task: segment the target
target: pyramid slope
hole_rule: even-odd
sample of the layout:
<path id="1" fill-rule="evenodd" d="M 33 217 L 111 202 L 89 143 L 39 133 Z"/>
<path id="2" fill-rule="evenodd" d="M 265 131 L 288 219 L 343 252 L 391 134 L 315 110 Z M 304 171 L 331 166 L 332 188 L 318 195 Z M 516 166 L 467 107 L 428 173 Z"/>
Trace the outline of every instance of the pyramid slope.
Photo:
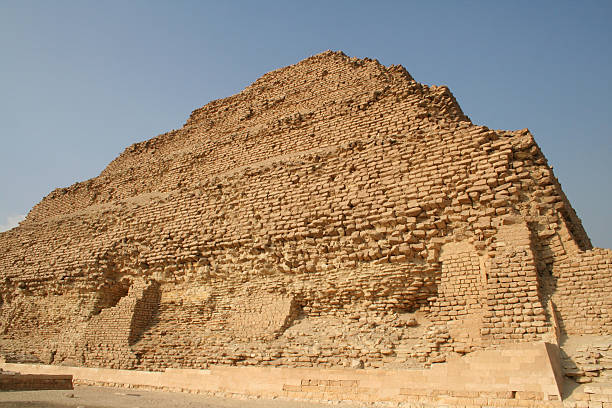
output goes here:
<path id="1" fill-rule="evenodd" d="M 239 94 L 197 108 L 182 128 L 129 147 L 96 178 L 51 193 L 36 205 L 19 228 L 0 234 L 0 351 L 11 358 L 64 364 L 160 370 L 169 367 L 204 367 L 208 364 L 341 367 L 358 358 L 371 367 L 417 367 L 506 342 L 547 340 L 558 331 L 603 334 L 612 331 L 612 314 L 603 283 L 610 282 L 610 250 L 592 249 L 588 236 L 529 131 L 496 131 L 470 123 L 447 87 L 428 87 L 414 81 L 405 69 L 329 51 L 265 75 Z"/>
<path id="2" fill-rule="evenodd" d="M 223 174 L 276 157 L 335 145 L 348 138 L 359 139 L 390 134 L 380 125 L 386 125 L 401 133 L 430 120 L 431 115 L 463 120 L 467 119 L 447 88 L 426 87 L 415 82 L 402 67 L 386 68 L 375 61 L 350 58 L 341 53 L 327 52 L 309 58 L 297 64 L 266 74 L 239 94 L 213 102 L 193 112 L 183 128 L 131 146 L 105 169 L 99 177 L 71 187 L 54 191 L 28 215 L 28 220 L 39 220 L 96 204 L 128 198 L 151 191 L 170 191 L 217 174 Z M 360 114 L 372 105 L 387 113 L 404 112 L 412 123 L 400 127 Z M 359 115 L 367 129 L 360 129 L 359 135 L 350 135 L 339 131 L 345 122 L 353 122 Z"/>

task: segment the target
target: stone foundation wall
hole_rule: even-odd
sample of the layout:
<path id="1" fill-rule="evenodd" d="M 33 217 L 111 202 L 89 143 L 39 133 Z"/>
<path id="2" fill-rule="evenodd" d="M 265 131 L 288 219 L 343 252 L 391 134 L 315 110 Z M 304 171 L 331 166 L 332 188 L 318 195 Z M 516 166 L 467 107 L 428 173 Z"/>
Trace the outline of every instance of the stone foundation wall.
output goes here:
<path id="1" fill-rule="evenodd" d="M 557 380 L 559 374 L 558 349 L 550 344 L 540 343 L 527 343 L 494 350 L 483 351 L 423 370 L 372 370 L 304 368 L 300 369 L 249 367 L 212 367 L 208 370 L 167 369 L 163 372 L 150 372 L 69 367 L 3 364 L 4 368 L 36 373 L 62 372 L 73 374 L 76 383 L 209 393 L 227 396 L 236 395 L 248 395 L 269 398 L 279 397 L 308 400 L 343 400 L 369 402 L 403 402 L 405 406 L 421 406 L 425 404 L 444 404 L 450 406 L 485 406 L 562 407 L 560 385 Z"/>
<path id="2" fill-rule="evenodd" d="M 72 375 L 59 375 L 37 374 L 31 374 L 9 373 L 0 371 L 0 391 L 22 391 L 45 390 L 69 390 L 73 389 L 72 379 Z"/>

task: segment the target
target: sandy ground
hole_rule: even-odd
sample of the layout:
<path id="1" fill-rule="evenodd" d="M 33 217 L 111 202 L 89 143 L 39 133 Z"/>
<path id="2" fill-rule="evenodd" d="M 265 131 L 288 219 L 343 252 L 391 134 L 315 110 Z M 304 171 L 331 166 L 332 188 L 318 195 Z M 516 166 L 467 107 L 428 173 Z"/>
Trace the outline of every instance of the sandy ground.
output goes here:
<path id="1" fill-rule="evenodd" d="M 283 408 L 353 408 L 371 406 L 351 403 L 321 404 L 309 402 L 291 401 L 280 399 L 271 400 L 261 399 L 229 399 L 213 397 L 203 395 L 174 392 L 148 391 L 133 389 L 82 386 L 75 386 L 75 390 L 0 392 L 0 408 L 159 408 Z"/>

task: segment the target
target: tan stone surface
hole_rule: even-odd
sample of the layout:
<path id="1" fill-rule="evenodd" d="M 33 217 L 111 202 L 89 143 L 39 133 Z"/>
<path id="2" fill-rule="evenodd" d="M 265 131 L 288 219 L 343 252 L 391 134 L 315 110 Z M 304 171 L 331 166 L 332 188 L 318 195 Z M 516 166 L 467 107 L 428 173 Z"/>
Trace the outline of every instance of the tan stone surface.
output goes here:
<path id="1" fill-rule="evenodd" d="M 466 117 L 448 88 L 417 84 L 402 66 L 383 67 L 375 60 L 350 58 L 339 52 L 326 52 L 265 75 L 237 95 L 212 102 L 193 112 L 184 127 L 129 147 L 97 177 L 51 193 L 35 206 L 19 227 L 0 234 L 0 353 L 9 361 L 162 371 L 168 368 L 204 369 L 210 366 L 422 368 L 480 350 L 516 342 L 555 341 L 561 333 L 612 335 L 612 298 L 607 291 L 612 283 L 611 250 L 594 248 L 529 130 L 503 131 L 475 125 Z"/>
<path id="2" fill-rule="evenodd" d="M 412 403 L 426 402 L 434 404 L 446 401 L 452 405 L 477 405 L 485 401 L 484 405 L 506 404 L 506 406 L 520 406 L 526 400 L 538 401 L 541 406 L 560 406 L 561 395 L 550 353 L 557 350 L 555 346 L 543 343 L 514 344 L 491 350 L 483 350 L 436 365 L 429 369 L 388 370 L 382 369 L 337 369 L 264 367 L 238 367 L 216 366 L 206 370 L 180 369 L 167 369 L 162 372 L 40 365 L 4 364 L 3 368 L 24 373 L 43 374 L 65 373 L 73 376 L 75 383 L 209 393 L 216 394 L 238 395 L 323 400 L 343 400 L 369 402 Z"/>

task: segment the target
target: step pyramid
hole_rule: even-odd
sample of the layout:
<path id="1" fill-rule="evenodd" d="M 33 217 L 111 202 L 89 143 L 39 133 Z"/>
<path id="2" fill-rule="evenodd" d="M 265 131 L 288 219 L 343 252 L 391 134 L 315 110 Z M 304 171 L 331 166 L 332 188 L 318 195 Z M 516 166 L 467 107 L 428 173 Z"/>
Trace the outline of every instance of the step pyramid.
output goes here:
<path id="1" fill-rule="evenodd" d="M 470 122 L 448 87 L 420 85 L 402 66 L 385 67 L 375 60 L 351 58 L 340 52 L 328 51 L 266 74 L 236 95 L 211 102 L 193 112 L 183 127 L 128 147 L 95 178 L 53 191 L 34 207 L 18 227 L 0 234 L 0 352 L 8 359 L 70 365 L 151 370 L 229 365 L 300 367 L 365 366 L 375 368 L 426 367 L 453 357 L 514 342 L 553 341 L 560 333 L 602 335 L 612 333 L 611 250 L 595 248 L 529 130 L 497 131 Z"/>

